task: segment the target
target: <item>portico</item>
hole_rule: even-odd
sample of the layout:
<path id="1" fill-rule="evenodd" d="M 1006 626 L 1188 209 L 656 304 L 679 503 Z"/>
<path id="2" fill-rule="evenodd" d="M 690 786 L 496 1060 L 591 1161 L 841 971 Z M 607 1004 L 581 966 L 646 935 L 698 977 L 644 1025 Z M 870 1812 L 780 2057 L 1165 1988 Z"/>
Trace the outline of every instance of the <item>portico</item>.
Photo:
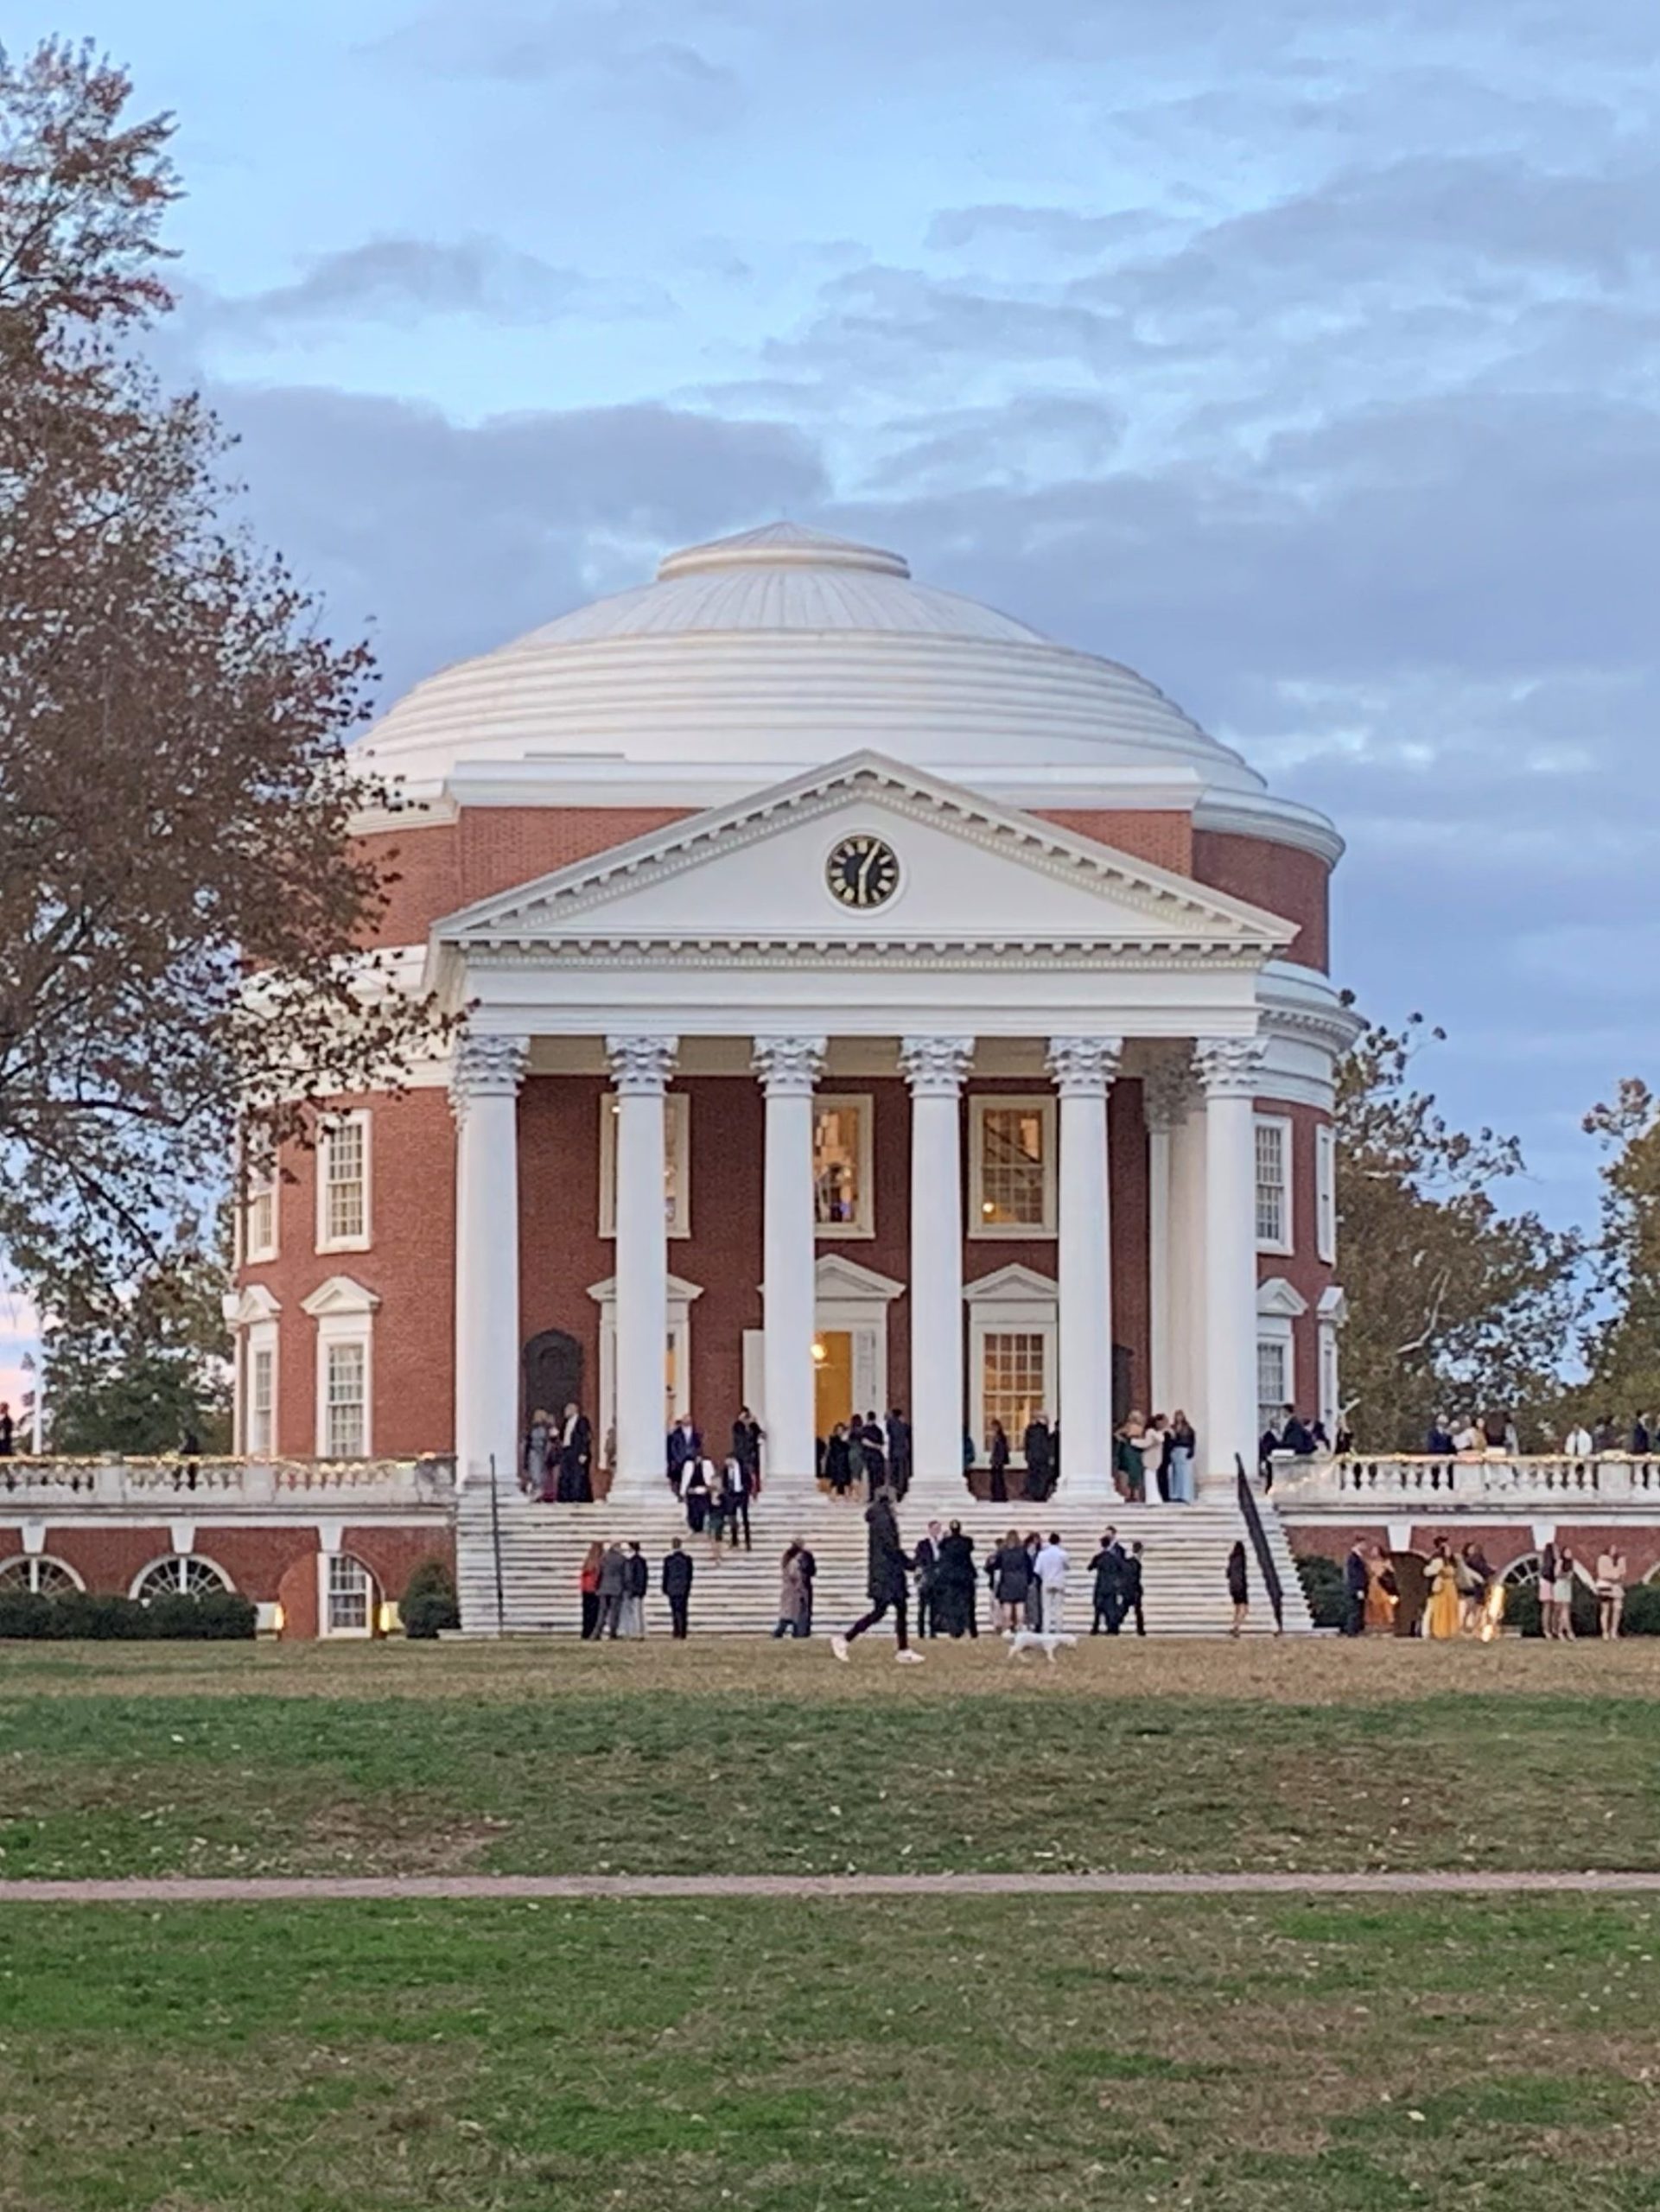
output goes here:
<path id="1" fill-rule="evenodd" d="M 429 978 L 468 1015 L 450 1079 L 457 1112 L 456 1395 L 458 1457 L 463 1480 L 514 1467 L 518 1448 L 522 1204 L 513 1094 L 525 1083 L 605 1080 L 614 1274 L 603 1286 L 614 1332 L 614 1407 L 596 1408 L 596 1433 L 614 1423 L 614 1496 L 660 1497 L 671 1369 L 671 1280 L 685 1317 L 702 1274 L 676 1255 L 676 1097 L 700 1084 L 736 1130 L 741 1089 L 762 1102 L 758 1157 L 719 1149 L 722 1189 L 760 1193 L 757 1358 L 735 1357 L 722 1401 L 693 1408 L 715 1440 L 746 1395 L 767 1430 L 766 1474 L 774 1494 L 811 1491 L 816 1475 L 815 1363 L 826 1262 L 848 1276 L 902 1210 L 904 1240 L 867 1290 L 884 1351 L 913 1427 L 913 1497 L 945 1506 L 963 1495 L 964 1441 L 991 1404 L 1027 1407 L 1036 1386 L 1061 1427 L 1065 1491 L 1073 1500 L 1110 1495 L 1116 1274 L 1146 1276 L 1151 1370 L 1137 1376 L 1145 1406 L 1184 1404 L 1199 1430 L 1203 1476 L 1224 1484 L 1256 1440 L 1256 1248 L 1253 1097 L 1265 1026 L 1259 982 L 1290 931 L 1262 910 L 920 772 L 867 753 L 700 815 L 468 908 L 434 929 Z M 982 1287 L 1010 1262 L 1022 1268 L 1031 1325 L 992 1326 Z M 1132 1231 L 1114 1221 L 1113 1190 L 1129 1154 L 1146 1214 Z M 903 1087 L 871 1165 L 872 1100 Z M 995 1345 L 995 1377 L 969 1370 L 970 1346 Z M 880 859 L 886 888 L 866 906 Z M 1141 1110 L 1111 1108 L 1116 1085 Z"/>

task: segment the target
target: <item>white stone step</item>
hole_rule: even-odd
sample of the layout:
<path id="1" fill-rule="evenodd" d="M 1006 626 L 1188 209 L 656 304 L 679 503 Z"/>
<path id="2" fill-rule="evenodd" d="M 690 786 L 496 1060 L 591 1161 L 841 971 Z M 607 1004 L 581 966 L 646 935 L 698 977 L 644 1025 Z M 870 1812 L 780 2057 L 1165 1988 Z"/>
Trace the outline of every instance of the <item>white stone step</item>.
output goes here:
<path id="1" fill-rule="evenodd" d="M 578 1580 L 582 1556 L 591 1542 L 639 1541 L 652 1566 L 646 1613 L 648 1633 L 667 1634 L 668 1615 L 658 1586 L 661 1559 L 679 1535 L 694 1560 L 693 1633 L 768 1634 L 776 1622 L 781 1553 L 787 1541 L 804 1539 L 817 1556 L 815 1629 L 843 1625 L 865 1610 L 866 1534 L 861 1503 L 823 1498 L 793 1504 L 763 1497 L 752 1508 L 753 1552 L 722 1548 L 717 1561 L 707 1540 L 690 1537 L 681 1510 L 665 1492 L 661 1501 L 643 1504 L 544 1505 L 505 1491 L 498 1496 L 501 1560 L 501 1629 L 506 1634 L 575 1635 L 581 1621 Z M 1231 1500 L 1173 1506 L 984 1504 L 966 1497 L 951 1511 L 976 1543 L 981 1580 L 980 1622 L 983 1631 L 991 1618 L 983 1563 L 1009 1527 L 1057 1529 L 1073 1559 L 1067 1624 L 1087 1631 L 1091 1610 L 1088 1564 L 1109 1522 L 1124 1543 L 1143 1544 L 1144 1610 L 1149 1634 L 1220 1634 L 1231 1622 L 1224 1567 L 1233 1541 L 1246 1538 L 1253 1602 L 1249 1633 L 1271 1633 L 1274 1621 L 1242 1516 Z M 488 1487 L 466 1486 L 457 1503 L 458 1584 L 465 1633 L 497 1633 L 496 1578 Z M 1283 1590 L 1286 1631 L 1307 1633 L 1312 1627 L 1284 1529 L 1269 1501 L 1262 1500 L 1262 1518 Z M 928 1516 L 900 1509 L 900 1529 L 908 1545 L 924 1533 Z"/>

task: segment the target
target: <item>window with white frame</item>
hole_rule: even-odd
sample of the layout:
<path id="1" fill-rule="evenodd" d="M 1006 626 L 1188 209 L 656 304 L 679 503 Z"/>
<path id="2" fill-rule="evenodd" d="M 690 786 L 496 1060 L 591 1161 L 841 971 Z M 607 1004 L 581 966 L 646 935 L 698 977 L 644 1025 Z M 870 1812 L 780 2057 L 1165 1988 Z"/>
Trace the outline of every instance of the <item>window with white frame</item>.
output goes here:
<path id="1" fill-rule="evenodd" d="M 359 1560 L 344 1553 L 324 1556 L 322 1562 L 323 1581 L 321 1615 L 324 1635 L 330 1637 L 368 1637 L 373 1632 L 375 1592 L 372 1578 Z"/>
<path id="2" fill-rule="evenodd" d="M 366 1457 L 368 1448 L 368 1346 L 361 1338 L 329 1338 L 322 1343 L 324 1395 L 321 1454 L 330 1459 Z"/>
<path id="3" fill-rule="evenodd" d="M 49 1597 L 82 1590 L 85 1586 L 79 1574 L 67 1565 L 48 1555 L 16 1556 L 0 1564 L 0 1592 L 21 1592 Z"/>
<path id="4" fill-rule="evenodd" d="M 1053 1098 L 975 1096 L 969 1101 L 971 1122 L 970 1236 L 983 1237 L 1032 1237 L 1054 1235 L 1056 1205 L 1056 1116 Z"/>
<path id="5" fill-rule="evenodd" d="M 247 1360 L 247 1409 L 245 1448 L 250 1455 L 268 1455 L 275 1449 L 276 1373 L 277 1351 L 274 1328 L 264 1338 L 250 1332 Z"/>
<path id="6" fill-rule="evenodd" d="M 690 1095 L 683 1091 L 669 1090 L 665 1096 L 664 1202 L 667 1235 L 673 1239 L 690 1236 Z M 605 1093 L 601 1098 L 600 1235 L 607 1239 L 615 1236 L 618 1100 L 614 1093 Z"/>
<path id="7" fill-rule="evenodd" d="M 868 1096 L 821 1095 L 815 1099 L 813 1127 L 813 1164 L 815 1229 L 820 1237 L 867 1237 L 874 1234 L 873 1141 L 872 1099 Z"/>
<path id="8" fill-rule="evenodd" d="M 1294 1403 L 1291 1339 L 1288 1325 L 1284 1333 L 1259 1333 L 1256 1350 L 1259 1434 L 1279 1430 L 1287 1406 Z"/>
<path id="9" fill-rule="evenodd" d="M 1340 1422 L 1338 1338 L 1334 1323 L 1322 1319 L 1318 1325 L 1318 1341 L 1320 1416 L 1328 1440 L 1334 1442 Z"/>
<path id="10" fill-rule="evenodd" d="M 159 1598 L 177 1595 L 199 1597 L 229 1591 L 233 1587 L 229 1576 L 210 1561 L 194 1555 L 175 1554 L 155 1562 L 136 1579 L 130 1594 L 143 1604 Z"/>
<path id="11" fill-rule="evenodd" d="M 243 1216 L 243 1259 L 249 1263 L 271 1261 L 278 1256 L 278 1177 L 276 1160 L 267 1146 L 255 1147 L 251 1140 L 247 1165 Z"/>
<path id="12" fill-rule="evenodd" d="M 1316 1127 L 1315 1138 L 1317 1255 L 1321 1262 L 1332 1265 L 1337 1258 L 1336 1133 L 1329 1125 L 1322 1124 Z"/>
<path id="13" fill-rule="evenodd" d="M 1288 1119 L 1276 1116 L 1257 1116 L 1255 1122 L 1256 1197 L 1256 1244 L 1259 1249 L 1288 1254 L 1292 1249 L 1292 1124 Z"/>
<path id="14" fill-rule="evenodd" d="M 1022 1452 L 1025 1430 L 1037 1414 L 1046 1409 L 1050 1401 L 1050 1333 L 1044 1329 L 1002 1330 L 988 1330 L 981 1338 L 979 1438 L 989 1437 L 994 1420 L 1001 1424 L 1016 1455 Z"/>
<path id="15" fill-rule="evenodd" d="M 319 1251 L 366 1249 L 370 1243 L 370 1123 L 367 1111 L 359 1109 L 326 1124 L 320 1135 L 318 1148 L 318 1210 L 316 1246 Z"/>

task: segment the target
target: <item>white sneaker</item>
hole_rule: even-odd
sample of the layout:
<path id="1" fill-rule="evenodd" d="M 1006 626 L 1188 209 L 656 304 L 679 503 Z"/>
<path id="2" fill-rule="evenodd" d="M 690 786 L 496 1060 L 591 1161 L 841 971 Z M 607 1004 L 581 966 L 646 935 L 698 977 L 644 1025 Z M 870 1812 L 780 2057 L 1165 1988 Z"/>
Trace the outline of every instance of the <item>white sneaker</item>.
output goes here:
<path id="1" fill-rule="evenodd" d="M 907 1648 L 896 1652 L 896 1662 L 905 1664 L 917 1664 L 923 1663 L 924 1654 L 913 1649 Z"/>
<path id="2" fill-rule="evenodd" d="M 846 1664 L 849 1659 L 849 1646 L 845 1636 L 838 1634 L 831 1637 L 830 1640 L 830 1648 L 835 1659 Z"/>

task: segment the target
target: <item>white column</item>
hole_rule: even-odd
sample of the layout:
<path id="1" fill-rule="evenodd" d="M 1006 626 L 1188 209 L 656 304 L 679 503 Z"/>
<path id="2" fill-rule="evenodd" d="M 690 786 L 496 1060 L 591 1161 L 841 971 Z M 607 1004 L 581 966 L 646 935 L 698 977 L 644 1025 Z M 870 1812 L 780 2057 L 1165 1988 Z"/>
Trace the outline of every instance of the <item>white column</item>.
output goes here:
<path id="1" fill-rule="evenodd" d="M 674 1414 L 665 1408 L 667 1339 L 667 1218 L 665 1201 L 665 1088 L 677 1054 L 678 1039 L 668 1034 L 607 1036 L 606 1044 L 617 1101 L 615 1148 L 615 1403 L 616 1459 L 613 1494 L 622 1499 L 659 1497 L 665 1481 L 666 1432 Z"/>
<path id="2" fill-rule="evenodd" d="M 1176 1171 L 1177 1136 L 1187 1117 L 1192 1080 L 1185 1046 L 1180 1058 L 1164 1058 L 1148 1071 L 1142 1085 L 1143 1110 L 1148 1141 L 1149 1366 L 1147 1411 L 1168 1415 L 1179 1408 L 1193 1414 L 1186 1402 L 1180 1346 L 1182 1318 L 1178 1305 L 1178 1273 L 1182 1240 L 1192 1230 L 1179 1216 Z"/>
<path id="3" fill-rule="evenodd" d="M 911 1419 L 913 1429 L 913 1502 L 921 1504 L 960 1503 L 964 1492 L 963 1440 L 964 1435 L 962 1180 L 960 1098 L 974 1047 L 972 1037 L 906 1037 L 900 1045 L 900 1065 L 912 1094 L 911 1193 Z"/>
<path id="4" fill-rule="evenodd" d="M 766 1486 L 782 1495 L 812 1496 L 816 1477 L 814 1343 L 816 1297 L 812 1160 L 813 1089 L 824 1061 L 824 1038 L 781 1037 L 754 1039 L 753 1065 L 765 1091 L 763 1417 L 766 1433 L 763 1465 Z"/>
<path id="5" fill-rule="evenodd" d="M 458 1127 L 455 1263 L 455 1448 L 459 1481 L 487 1479 L 493 1455 L 498 1480 L 510 1484 L 516 1479 L 519 1435 L 520 1349 L 517 1100 L 529 1050 L 526 1038 L 468 1033 L 458 1041 L 453 1062 L 449 1090 Z"/>
<path id="6" fill-rule="evenodd" d="M 1170 1140 L 1170 1239 L 1168 1278 L 1171 1381 L 1164 1412 L 1185 1411 L 1199 1437 L 1205 1433 L 1204 1356 L 1205 1201 L 1205 1125 L 1202 1098 L 1189 1069 L 1181 1116 L 1172 1127 Z"/>
<path id="7" fill-rule="evenodd" d="M 1112 1334 L 1110 1266 L 1111 1237 L 1107 1133 L 1107 1096 L 1122 1056 L 1122 1039 L 1115 1037 L 1053 1038 L 1046 1062 L 1059 1094 L 1059 1410 L 1062 1460 L 1061 1491 L 1069 1501 L 1112 1497 Z"/>
<path id="8" fill-rule="evenodd" d="M 1237 1460 L 1249 1471 L 1254 1467 L 1257 1437 L 1256 1359 L 1256 1319 L 1254 1097 L 1262 1047 L 1252 1038 L 1199 1039 L 1194 1057 L 1205 1096 L 1205 1429 L 1199 1438 L 1200 1485 L 1221 1494 L 1234 1484 Z"/>

